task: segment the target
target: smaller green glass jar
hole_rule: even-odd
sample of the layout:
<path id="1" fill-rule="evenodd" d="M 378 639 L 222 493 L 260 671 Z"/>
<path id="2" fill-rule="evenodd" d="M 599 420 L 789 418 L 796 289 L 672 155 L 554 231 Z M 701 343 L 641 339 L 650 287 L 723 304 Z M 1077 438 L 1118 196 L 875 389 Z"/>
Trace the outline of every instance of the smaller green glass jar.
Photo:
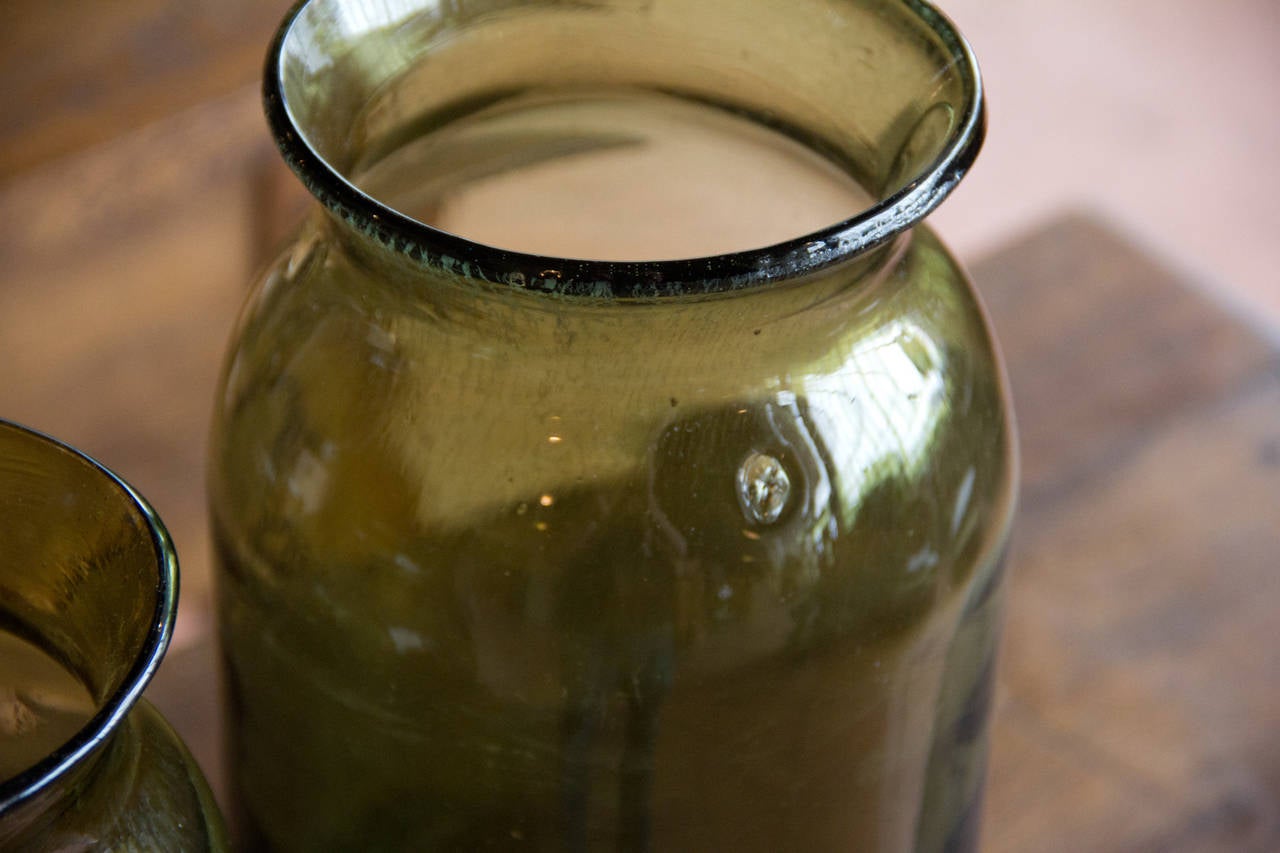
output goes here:
<path id="1" fill-rule="evenodd" d="M 61 442 L 0 420 L 0 850 L 41 851 L 54 850 L 225 851 L 225 832 L 208 786 L 184 745 L 156 710 L 140 698 L 169 644 L 176 612 L 179 573 L 174 548 L 159 518 L 142 497 L 105 468 Z"/>

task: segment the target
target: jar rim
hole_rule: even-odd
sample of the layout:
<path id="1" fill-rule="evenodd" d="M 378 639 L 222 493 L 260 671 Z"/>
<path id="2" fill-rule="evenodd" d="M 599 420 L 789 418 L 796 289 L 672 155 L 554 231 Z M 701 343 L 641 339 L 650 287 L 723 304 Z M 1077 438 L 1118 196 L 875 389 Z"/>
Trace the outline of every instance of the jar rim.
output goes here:
<path id="1" fill-rule="evenodd" d="M 146 529 L 155 557 L 156 572 L 155 583 L 156 599 L 147 632 L 125 674 L 89 720 L 60 747 L 14 777 L 0 781 L 0 818 L 33 801 L 52 785 L 86 764 L 97 751 L 118 729 L 141 696 L 157 670 L 171 641 L 176 617 L 179 586 L 179 571 L 175 547 L 158 514 L 145 498 L 111 470 L 85 453 L 49 435 L 14 422 L 0 419 L 0 431 L 16 434 L 20 440 L 43 446 L 42 453 L 54 455 L 66 454 L 89 468 L 94 476 L 104 478 L 112 489 L 118 493 L 122 504 Z"/>
<path id="2" fill-rule="evenodd" d="M 691 258 L 624 261 L 567 258 L 511 250 L 473 240 L 430 225 L 402 213 L 360 189 L 313 146 L 290 107 L 284 85 L 286 47 L 295 23 L 313 0 L 298 0 L 283 19 L 269 48 L 263 80 L 263 102 L 270 129 L 282 157 L 312 195 L 334 215 L 368 239 L 418 265 L 437 268 L 470 278 L 542 293 L 603 298 L 655 298 L 742 290 L 810 274 L 878 248 L 916 225 L 943 202 L 972 167 L 985 137 L 986 113 L 981 73 L 971 47 L 948 17 L 928 0 L 898 0 L 943 42 L 951 65 L 960 68 L 966 97 L 937 157 L 898 189 L 850 217 L 798 237 L 762 247 Z"/>

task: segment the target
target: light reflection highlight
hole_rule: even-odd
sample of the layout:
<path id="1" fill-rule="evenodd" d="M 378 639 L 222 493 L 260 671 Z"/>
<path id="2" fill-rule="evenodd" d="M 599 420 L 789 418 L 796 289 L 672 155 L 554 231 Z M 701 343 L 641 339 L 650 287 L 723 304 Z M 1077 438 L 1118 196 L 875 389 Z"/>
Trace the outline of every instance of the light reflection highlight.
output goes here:
<path id="1" fill-rule="evenodd" d="M 842 472 L 835 485 L 841 499 L 844 525 L 851 526 L 862 497 L 879 482 L 894 474 L 915 475 L 929 457 L 928 450 L 948 407 L 936 405 L 945 388 L 943 355 L 929 335 L 909 320 L 899 320 L 860 341 L 839 370 L 813 378 L 804 386 L 811 420 L 823 438 L 834 470 Z"/>

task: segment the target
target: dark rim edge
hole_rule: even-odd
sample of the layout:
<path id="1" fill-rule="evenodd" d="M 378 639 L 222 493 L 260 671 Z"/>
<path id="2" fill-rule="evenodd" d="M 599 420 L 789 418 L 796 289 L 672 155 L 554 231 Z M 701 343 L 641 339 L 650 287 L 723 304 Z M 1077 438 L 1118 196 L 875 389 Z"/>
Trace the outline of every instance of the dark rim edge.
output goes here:
<path id="1" fill-rule="evenodd" d="M 108 468 L 85 453 L 45 433 L 1 418 L 0 428 L 9 427 L 89 464 L 116 486 L 141 517 L 149 532 L 158 568 L 156 583 L 157 600 L 148 632 L 131 667 L 117 689 L 87 723 L 61 747 L 24 772 L 0 783 L 0 817 L 32 801 L 50 786 L 87 760 L 114 734 L 137 702 L 157 670 L 171 641 L 176 618 L 179 589 L 179 572 L 176 552 L 170 535 L 152 506 L 132 487 Z"/>
<path id="2" fill-rule="evenodd" d="M 263 78 L 263 102 L 270 129 L 284 159 L 311 194 L 344 223 L 377 244 L 416 263 L 475 280 L 565 296 L 605 298 L 653 298 L 735 291 L 816 272 L 882 245 L 917 224 L 945 200 L 969 170 L 981 149 L 985 133 L 986 116 L 981 72 L 971 48 L 949 18 L 926 0 L 901 0 L 944 42 L 953 62 L 967 68 L 968 101 L 946 147 L 931 165 L 898 191 L 854 216 L 809 234 L 766 247 L 706 257 L 671 260 L 614 262 L 563 258 L 518 252 L 468 240 L 405 216 L 357 188 L 310 146 L 292 118 L 283 90 L 282 69 L 283 46 L 295 20 L 312 0 L 298 0 L 282 21 L 268 51 Z"/>

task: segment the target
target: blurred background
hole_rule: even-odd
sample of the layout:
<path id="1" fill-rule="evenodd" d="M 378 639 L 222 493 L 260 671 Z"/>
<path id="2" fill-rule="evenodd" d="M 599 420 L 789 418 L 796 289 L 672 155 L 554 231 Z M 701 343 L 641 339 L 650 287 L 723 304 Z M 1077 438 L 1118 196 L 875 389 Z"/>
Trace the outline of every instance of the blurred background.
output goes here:
<path id="1" fill-rule="evenodd" d="M 1009 234 L 1066 206 L 1087 209 L 1108 218 L 1207 287 L 1226 295 L 1245 312 L 1280 323 L 1280 279 L 1272 246 L 1280 215 L 1280 70 L 1280 2 L 1260 0 L 938 0 L 970 40 L 984 69 L 991 118 L 987 144 L 972 175 L 935 218 L 939 229 L 962 254 L 971 257 L 1005 240 Z"/>
<path id="2" fill-rule="evenodd" d="M 991 117 L 987 143 L 975 169 L 932 222 L 973 269 L 1009 352 L 1024 444 L 1024 504 L 996 732 L 993 849 L 1175 850 L 1273 850 L 1280 841 L 1280 661 L 1266 637 L 1275 615 L 1274 538 L 1280 527 L 1280 397 L 1275 370 L 1280 332 L 1280 166 L 1280 1 L 1252 0 L 938 0 L 973 44 L 984 69 Z M 210 547 L 204 509 L 205 437 L 219 363 L 248 281 L 306 201 L 270 142 L 257 94 L 263 56 L 289 0 L 3 0 L 0 57 L 0 415 L 55 434 L 120 471 L 154 502 L 175 536 L 185 572 L 179 635 L 157 685 L 159 700 L 218 784 L 217 716 L 212 694 Z M 1176 813 L 1195 843 L 1172 844 L 1167 812 Z M 1117 609 L 1145 602 L 1161 611 L 1138 615 Z M 1178 658 L 1167 638 L 1194 636 Z M 1112 596 L 1114 577 L 1141 596 Z"/>

